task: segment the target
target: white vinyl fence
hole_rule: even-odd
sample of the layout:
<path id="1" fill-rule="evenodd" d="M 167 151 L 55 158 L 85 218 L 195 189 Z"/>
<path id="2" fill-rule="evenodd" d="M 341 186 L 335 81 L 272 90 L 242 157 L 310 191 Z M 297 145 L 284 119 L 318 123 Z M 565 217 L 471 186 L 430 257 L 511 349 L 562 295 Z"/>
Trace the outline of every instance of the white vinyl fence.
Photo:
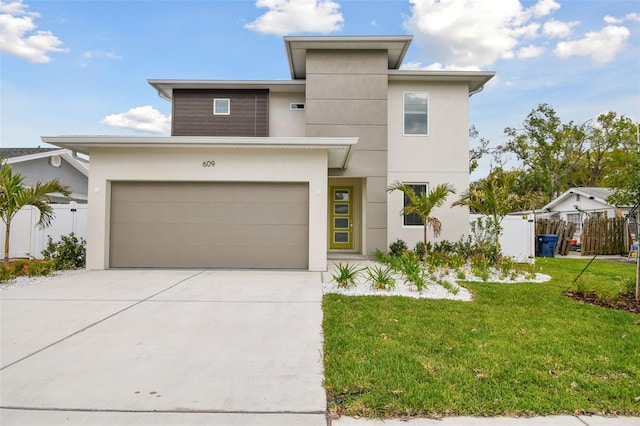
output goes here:
<path id="1" fill-rule="evenodd" d="M 14 217 L 11 224 L 10 245 L 9 254 L 10 258 L 42 258 L 42 250 L 46 247 L 48 240 L 47 236 L 51 236 L 54 242 L 59 241 L 61 236 L 69 234 L 73 232 L 77 238 L 86 238 L 87 230 L 87 204 L 79 204 L 72 202 L 68 204 L 53 204 L 52 207 L 55 213 L 55 217 L 49 227 L 42 229 L 37 225 L 39 218 L 39 211 L 34 207 L 28 206 L 20 210 Z M 5 224 L 0 219 L 0 250 L 4 254 Z"/>
<path id="2" fill-rule="evenodd" d="M 503 220 L 501 224 L 502 229 L 499 241 L 503 255 L 511 258 L 520 263 L 535 263 L 535 242 L 536 238 L 535 231 L 535 220 L 532 214 L 526 215 L 516 215 L 506 216 Z M 470 214 L 470 221 L 472 222 L 483 216 L 482 215 Z"/>

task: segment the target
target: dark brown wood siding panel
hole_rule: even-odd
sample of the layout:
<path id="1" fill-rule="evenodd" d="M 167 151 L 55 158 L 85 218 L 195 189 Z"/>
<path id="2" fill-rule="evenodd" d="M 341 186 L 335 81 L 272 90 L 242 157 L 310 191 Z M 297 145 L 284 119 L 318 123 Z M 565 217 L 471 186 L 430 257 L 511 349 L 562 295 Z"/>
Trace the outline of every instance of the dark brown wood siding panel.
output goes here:
<path id="1" fill-rule="evenodd" d="M 268 102 L 269 94 L 268 90 L 207 90 L 183 89 L 173 91 L 172 130 L 172 136 L 227 136 L 268 137 Z M 230 115 L 213 115 L 213 102 L 214 98 L 230 98 Z"/>

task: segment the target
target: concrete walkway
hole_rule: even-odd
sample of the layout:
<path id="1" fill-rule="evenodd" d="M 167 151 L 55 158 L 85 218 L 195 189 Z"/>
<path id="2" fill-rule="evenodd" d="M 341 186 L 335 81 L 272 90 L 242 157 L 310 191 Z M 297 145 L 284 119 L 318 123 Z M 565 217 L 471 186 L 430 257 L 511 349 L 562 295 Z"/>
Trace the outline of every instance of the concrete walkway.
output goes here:
<path id="1" fill-rule="evenodd" d="M 54 278 L 41 283 L 0 292 L 1 324 L 0 378 L 0 424 L 5 425 L 157 425 L 180 424 L 207 425 L 326 425 L 326 397 L 323 387 L 321 311 L 322 288 L 319 273 L 280 271 L 189 271 L 113 270 L 87 272 Z"/>

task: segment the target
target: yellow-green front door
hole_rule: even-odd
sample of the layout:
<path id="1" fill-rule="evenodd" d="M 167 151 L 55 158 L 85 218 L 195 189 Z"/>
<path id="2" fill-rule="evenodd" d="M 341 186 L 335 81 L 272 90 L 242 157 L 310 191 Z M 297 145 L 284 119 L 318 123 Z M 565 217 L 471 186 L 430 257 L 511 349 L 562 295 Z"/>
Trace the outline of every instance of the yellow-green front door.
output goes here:
<path id="1" fill-rule="evenodd" d="M 353 249 L 353 186 L 330 186 L 330 249 Z"/>

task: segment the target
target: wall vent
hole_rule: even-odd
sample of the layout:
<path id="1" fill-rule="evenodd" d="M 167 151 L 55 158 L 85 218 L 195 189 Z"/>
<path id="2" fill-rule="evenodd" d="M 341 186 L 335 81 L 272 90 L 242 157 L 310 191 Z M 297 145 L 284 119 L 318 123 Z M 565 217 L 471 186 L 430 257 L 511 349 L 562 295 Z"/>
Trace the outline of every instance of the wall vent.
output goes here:
<path id="1" fill-rule="evenodd" d="M 55 155 L 51 157 L 50 158 L 50 165 L 57 168 L 61 166 L 61 158 L 59 155 Z"/>

